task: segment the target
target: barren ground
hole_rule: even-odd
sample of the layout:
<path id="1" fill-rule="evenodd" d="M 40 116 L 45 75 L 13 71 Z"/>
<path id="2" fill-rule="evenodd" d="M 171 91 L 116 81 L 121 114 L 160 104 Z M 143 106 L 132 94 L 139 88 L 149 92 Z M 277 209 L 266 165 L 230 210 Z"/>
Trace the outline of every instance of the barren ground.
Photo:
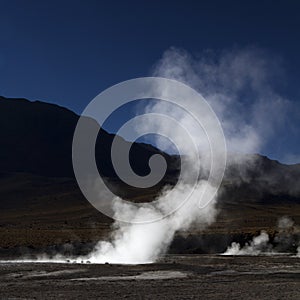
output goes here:
<path id="1" fill-rule="evenodd" d="M 0 283 L 1 299 L 97 299 L 116 299 L 120 298 L 139 299 L 283 299 L 299 299 L 300 291 L 300 259 L 288 256 L 236 257 L 203 255 L 189 255 L 175 256 L 170 255 L 162 259 L 159 263 L 143 265 L 110 265 L 76 264 L 68 263 L 64 264 L 46 263 L 0 263 Z"/>

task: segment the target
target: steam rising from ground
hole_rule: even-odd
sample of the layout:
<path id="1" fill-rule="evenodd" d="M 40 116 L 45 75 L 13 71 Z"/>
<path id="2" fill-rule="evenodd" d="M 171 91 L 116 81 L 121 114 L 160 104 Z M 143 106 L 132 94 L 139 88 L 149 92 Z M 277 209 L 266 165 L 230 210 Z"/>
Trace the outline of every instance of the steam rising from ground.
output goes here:
<path id="1" fill-rule="evenodd" d="M 193 57 L 184 51 L 172 48 L 166 52 L 153 70 L 153 75 L 178 80 L 191 86 L 200 92 L 213 108 L 221 121 L 226 137 L 229 150 L 247 153 L 258 152 L 266 141 L 284 121 L 289 102 L 274 91 L 270 84 L 273 72 L 276 67 L 265 54 L 255 49 L 247 49 L 224 53 L 218 57 L 210 57 L 206 55 L 197 59 Z M 204 209 L 198 209 L 197 204 L 203 192 L 203 188 L 208 185 L 208 181 L 203 180 L 198 184 L 195 195 L 180 209 L 170 216 L 154 223 L 144 224 L 125 224 L 116 222 L 113 226 L 113 231 L 110 242 L 101 241 L 88 258 L 90 261 L 101 262 L 138 263 L 153 262 L 166 252 L 176 232 L 187 230 L 193 223 L 203 229 L 214 222 L 217 212 L 215 206 L 217 200 L 216 196 Z M 163 216 L 165 207 L 174 206 L 185 198 L 191 187 L 186 183 L 179 183 L 175 188 L 175 197 L 169 199 L 167 189 L 158 197 L 156 206 L 152 209 L 136 209 L 130 205 L 115 206 L 115 214 L 129 214 L 133 220 L 142 219 L 144 215 Z M 192 119 L 176 107 L 172 106 L 168 103 L 159 102 L 142 109 L 142 113 L 163 113 L 173 116 L 184 127 L 193 128 Z M 259 249 L 268 244 L 268 235 L 263 231 L 260 236 L 255 238 L 245 249 L 236 244 L 229 251 L 241 251 L 245 253 L 259 253 Z M 190 130 L 201 152 L 202 173 L 206 172 L 209 166 L 204 132 Z M 155 125 L 169 133 L 168 137 L 184 148 L 185 144 L 185 137 L 178 135 L 176 128 L 172 127 L 162 120 Z M 172 150 L 166 140 L 158 137 L 155 144 L 164 151 Z M 189 149 L 186 149 L 187 163 L 190 163 L 192 174 L 193 158 L 189 156 Z M 141 130 L 153 125 L 146 121 L 139 125 Z M 161 87 L 162 95 L 167 96 L 169 92 Z M 187 182 L 189 174 L 184 174 Z"/>
<path id="2" fill-rule="evenodd" d="M 243 248 L 239 243 L 233 242 L 230 247 L 229 246 L 224 255 L 249 255 L 253 256 L 260 255 L 267 255 L 276 254 L 284 252 L 292 253 L 295 249 L 297 252 L 297 256 L 300 256 L 300 233 L 299 229 L 289 217 L 283 217 L 278 220 L 278 231 L 274 238 L 273 243 L 270 242 L 270 237 L 265 231 L 261 231 L 260 235 L 254 237 L 252 241 L 246 243 Z"/>
<path id="3" fill-rule="evenodd" d="M 225 255 L 258 255 L 265 252 L 270 252 L 270 251 L 272 247 L 268 244 L 269 240 L 269 236 L 265 231 L 261 231 L 260 235 L 253 238 L 253 239 L 250 243 L 246 243 L 246 244 L 243 248 L 239 243 L 233 242 L 231 245 L 224 254 Z"/>
<path id="4" fill-rule="evenodd" d="M 270 82 L 275 66 L 263 53 L 254 49 L 235 50 L 231 52 L 227 51 L 218 56 L 205 54 L 199 58 L 195 58 L 184 51 L 172 48 L 164 53 L 163 57 L 154 68 L 153 75 L 178 80 L 187 84 L 201 93 L 212 107 L 219 118 L 225 134 L 229 150 L 247 153 L 258 152 L 266 141 L 285 120 L 285 114 L 289 102 L 274 91 L 271 86 Z M 109 241 L 100 241 L 92 252 L 85 257 L 78 258 L 78 260 L 87 260 L 97 263 L 125 263 L 129 264 L 154 262 L 168 250 L 176 232 L 188 230 L 192 225 L 196 225 L 199 229 L 204 229 L 215 221 L 217 213 L 216 207 L 217 195 L 206 205 L 202 209 L 198 208 L 199 201 L 205 203 L 205 199 L 201 199 L 204 188 L 214 189 L 205 178 L 199 181 L 194 194 L 180 209 L 167 217 L 163 217 L 170 207 L 177 207 L 190 193 L 189 176 L 198 170 L 193 170 L 194 160 L 186 143 L 186 137 L 178 134 L 178 130 L 163 120 L 154 124 L 159 128 L 164 128 L 164 132 L 168 132 L 168 137 L 185 150 L 186 163 L 190 166 L 190 174 L 183 174 L 183 181 L 174 186 L 172 199 L 167 188 L 158 196 L 156 203 L 151 209 L 144 207 L 138 209 L 130 204 L 116 204 L 114 208 L 116 217 L 121 214 L 128 214 L 132 221 L 142 220 L 144 216 L 152 216 L 160 220 L 156 222 L 140 224 L 130 224 L 115 222 Z M 196 130 L 191 117 L 176 107 L 162 101 L 142 109 L 142 113 L 164 113 L 173 117 L 185 128 L 191 128 L 190 133 L 200 151 L 202 172 L 205 175 L 209 169 L 208 143 L 203 131 Z M 257 253 L 268 244 L 268 235 L 264 232 L 243 249 L 237 244 L 233 244 L 226 253 Z M 155 142 L 159 149 L 169 151 L 170 143 L 166 144 L 164 139 L 158 137 Z M 138 131 L 153 125 L 150 120 L 142 123 L 136 130 Z M 169 91 L 160 86 L 162 95 L 167 96 Z"/>
<path id="5" fill-rule="evenodd" d="M 127 207 L 123 206 L 116 207 L 116 214 L 124 213 L 124 211 L 132 216 L 132 220 L 143 218 L 143 215 L 147 216 L 152 215 L 161 219 L 157 222 L 142 224 L 133 224 L 115 223 L 112 235 L 112 242 L 107 242 L 103 241 L 99 242 L 94 251 L 89 255 L 87 259 L 92 262 L 105 263 L 105 262 L 122 263 L 146 263 L 153 262 L 167 251 L 168 247 L 172 241 L 175 233 L 179 230 L 186 230 L 194 223 L 203 228 L 212 223 L 216 217 L 215 201 L 201 210 L 198 209 L 199 196 L 207 186 L 207 182 L 201 181 L 198 186 L 194 197 L 190 198 L 182 207 L 173 214 L 166 218 L 162 218 L 166 207 L 172 205 L 174 206 L 183 199 L 187 197 L 187 193 L 189 193 L 188 186 L 182 185 L 176 187 L 176 197 L 172 199 L 168 198 L 169 193 L 166 191 L 159 197 L 157 207 L 150 210 L 140 208 L 137 211 L 135 207 L 128 205 Z"/>

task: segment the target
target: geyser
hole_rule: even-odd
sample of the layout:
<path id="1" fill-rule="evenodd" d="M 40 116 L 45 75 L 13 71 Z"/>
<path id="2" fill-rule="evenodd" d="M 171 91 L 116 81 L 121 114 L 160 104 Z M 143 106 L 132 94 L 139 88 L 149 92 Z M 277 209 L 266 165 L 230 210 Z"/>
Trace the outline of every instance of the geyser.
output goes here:
<path id="1" fill-rule="evenodd" d="M 115 219 L 110 241 L 100 241 L 89 256 L 80 259 L 101 263 L 143 263 L 154 262 L 161 255 L 165 253 L 175 234 L 179 230 L 184 230 L 197 223 L 199 227 L 204 228 L 214 221 L 216 213 L 215 207 L 217 191 L 221 183 L 225 168 L 226 156 L 226 150 L 225 139 L 219 121 L 208 103 L 193 89 L 177 81 L 155 77 L 137 79 L 122 83 L 116 87 L 119 94 L 123 97 L 129 89 L 131 98 L 141 98 L 140 92 L 143 88 L 143 98 L 158 98 L 162 101 L 150 101 L 142 114 L 132 119 L 121 127 L 117 134 L 128 140 L 134 140 L 141 136 L 154 133 L 159 137 L 163 136 L 168 138 L 185 158 L 181 163 L 181 170 L 177 184 L 173 187 L 165 187 L 159 196 L 152 203 L 133 203 L 125 201 L 114 195 L 104 185 L 95 171 L 95 175 L 86 179 L 95 169 L 94 165 L 88 166 L 91 152 L 78 151 L 83 143 L 88 150 L 90 145 L 86 137 L 86 132 L 96 132 L 96 128 L 89 129 L 96 123 L 86 123 L 86 116 L 98 117 L 94 113 L 101 97 L 92 102 L 83 113 L 84 119 L 79 121 L 74 135 L 73 150 L 73 162 L 75 174 L 81 188 L 87 199 L 99 210 Z M 121 139 L 115 138 L 111 150 L 113 165 L 120 179 L 131 186 L 142 188 L 155 185 L 162 177 L 160 172 L 165 172 L 165 166 L 162 162 L 163 157 L 157 153 L 148 161 L 151 171 L 149 175 L 141 177 L 133 172 L 129 163 L 129 152 L 128 143 L 123 143 Z M 97 119 L 101 126 L 101 120 Z"/>
<path id="2" fill-rule="evenodd" d="M 216 187 L 207 181 L 211 162 L 210 149 L 205 130 L 201 129 L 195 123 L 190 113 L 197 109 L 198 104 L 192 95 L 180 98 L 182 102 L 191 102 L 192 109 L 187 113 L 175 106 L 163 101 L 150 105 L 141 109 L 140 114 L 162 114 L 173 117 L 184 128 L 189 128 L 188 132 L 196 146 L 198 157 L 191 151 L 188 141 L 188 135 L 183 135 L 180 130 L 180 126 L 174 127 L 164 118 L 154 121 L 146 118 L 134 129 L 142 135 L 150 129 L 154 132 L 162 132 L 180 148 L 186 159 L 187 172 L 183 172 L 182 181 L 173 189 L 172 198 L 168 190 L 164 191 L 158 198 L 155 206 L 150 209 L 145 207 L 138 209 L 129 204 L 115 204 L 114 209 L 116 218 L 125 213 L 133 220 L 138 220 L 150 217 L 161 219 L 155 223 L 135 224 L 126 224 L 117 221 L 113 226 L 113 231 L 110 242 L 100 242 L 88 258 L 95 262 L 103 262 L 107 261 L 129 263 L 140 262 L 152 262 L 166 252 L 176 232 L 187 230 L 194 224 L 199 228 L 203 229 L 214 221 L 217 213 L 216 209 L 217 193 L 208 203 L 203 196 L 203 190 L 207 187 L 213 191 Z M 204 55 L 199 59 L 195 59 L 185 51 L 172 48 L 164 53 L 163 58 L 156 64 L 153 75 L 178 80 L 187 84 L 203 94 L 220 119 L 225 135 L 228 148 L 231 152 L 257 153 L 285 120 L 289 106 L 289 101 L 275 92 L 270 81 L 272 74 L 272 62 L 263 52 L 253 48 L 248 48 L 240 50 L 224 51 L 220 56 L 213 59 Z M 186 197 L 191 188 L 189 182 L 194 173 L 198 174 L 195 162 L 197 158 L 201 161 L 201 175 L 205 178 L 197 183 L 193 197 L 172 214 L 162 218 L 165 212 L 171 210 Z M 164 99 L 171 95 L 171 91 L 166 85 L 153 86 L 157 93 L 157 98 Z M 156 146 L 164 151 L 168 151 L 171 146 L 158 136 L 156 140 Z M 255 239 L 254 244 L 267 243 L 264 232 L 260 238 Z M 252 163 L 248 158 L 245 162 L 239 161 L 240 165 L 244 164 L 246 169 Z M 236 157 L 232 156 L 234 161 L 229 160 L 227 164 L 236 163 L 236 159 L 243 160 L 242 156 Z M 245 99 L 239 95 L 248 95 L 252 100 Z M 202 112 L 202 121 L 206 119 L 206 115 Z M 219 164 L 218 160 L 214 158 L 212 163 Z M 213 127 L 208 120 L 208 128 Z"/>
<path id="3" fill-rule="evenodd" d="M 112 227 L 112 232 L 108 241 L 100 241 L 89 255 L 76 259 L 98 263 L 125 263 L 129 264 L 153 262 L 166 252 L 176 232 L 188 230 L 193 224 L 202 230 L 215 221 L 219 182 L 213 180 L 223 172 L 223 159 L 225 155 L 222 147 L 213 147 L 217 154 L 212 156 L 210 139 L 217 136 L 217 132 L 207 113 L 195 98 L 195 93 L 191 91 L 188 95 L 182 93 L 180 89 L 171 89 L 166 80 L 153 84 L 150 79 L 139 86 L 139 93 L 132 92 L 136 87 L 133 81 L 129 82 L 132 86 L 126 90 L 122 90 L 123 84 L 117 86 L 117 91 L 110 95 L 110 89 L 99 96 L 105 96 L 105 104 L 82 115 L 95 119 L 101 125 L 115 100 L 121 94 L 131 100 L 149 98 L 154 98 L 163 100 L 150 104 L 138 113 L 145 116 L 137 122 L 133 122 L 122 131 L 124 139 L 134 140 L 139 135 L 157 132 L 156 146 L 166 152 L 170 146 L 159 135 L 167 136 L 185 157 L 179 182 L 173 189 L 166 187 L 151 205 L 126 202 L 102 189 L 103 185 L 93 178 L 99 175 L 96 168 L 82 176 L 87 183 L 82 190 L 86 197 L 93 193 L 96 201 L 90 201 L 95 207 L 116 219 Z M 268 139 L 284 121 L 289 102 L 274 91 L 270 82 L 272 68 L 265 67 L 271 65 L 268 57 L 253 49 L 226 51 L 215 60 L 204 57 L 195 59 L 184 51 L 172 48 L 166 52 L 155 68 L 154 75 L 177 80 L 187 84 L 203 94 L 220 120 L 224 131 L 228 148 L 231 152 L 257 153 Z M 267 238 L 264 233 L 252 243 L 255 247 L 261 243 L 267 243 Z M 143 180 L 128 172 L 130 179 L 136 180 L 138 186 L 147 185 Z M 172 105 L 164 100 L 174 97 L 180 100 Z M 95 159 L 93 157 L 79 164 L 83 168 Z M 73 151 L 73 159 L 81 159 L 82 153 Z M 222 137 L 212 139 L 215 144 L 222 144 Z M 153 169 L 159 168 L 158 160 L 152 160 Z M 84 133 L 87 139 L 99 129 Z M 194 115 L 197 111 L 200 116 L 200 125 Z M 180 109 L 186 104 L 190 105 L 188 110 Z M 80 173 L 77 168 L 73 168 L 76 174 Z M 248 95 L 248 99 L 243 99 L 242 95 Z M 247 159 L 245 166 L 252 163 Z M 91 151 L 82 146 L 83 150 Z M 211 169 L 216 171 L 211 175 Z M 100 198 L 101 206 L 97 202 Z M 173 126 L 175 121 L 178 126 Z M 150 90 L 152 95 L 147 94 Z M 188 131 L 183 133 L 182 129 Z"/>

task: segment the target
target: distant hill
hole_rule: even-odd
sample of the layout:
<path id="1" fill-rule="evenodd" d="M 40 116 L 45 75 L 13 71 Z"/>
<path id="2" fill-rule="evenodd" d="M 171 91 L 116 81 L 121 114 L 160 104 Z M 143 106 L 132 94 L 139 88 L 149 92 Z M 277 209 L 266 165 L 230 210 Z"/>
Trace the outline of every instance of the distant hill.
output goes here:
<path id="1" fill-rule="evenodd" d="M 42 102 L 38 101 L 32 102 L 25 99 L 11 99 L 0 97 L 0 138 L 1 142 L 0 155 L 0 171 L 5 172 L 22 172 L 54 177 L 74 177 L 72 165 L 72 143 L 73 135 L 79 116 L 73 112 L 57 105 Z M 146 175 L 150 170 L 148 166 L 148 161 L 151 156 L 156 153 L 161 153 L 165 157 L 168 164 L 168 175 L 174 174 L 178 158 L 171 157 L 152 146 L 139 143 L 132 143 L 130 154 L 130 162 L 134 171 L 141 175 Z M 96 158 L 100 173 L 105 176 L 110 177 L 117 177 L 113 169 L 110 157 L 111 144 L 115 136 L 101 129 L 98 136 L 101 137 L 101 142 L 97 142 L 96 147 Z"/>
<path id="2" fill-rule="evenodd" d="M 224 178 L 223 185 L 226 192 L 226 199 L 236 202 L 246 201 L 255 202 L 259 201 L 264 202 L 274 202 L 278 201 L 293 202 L 295 201 L 300 203 L 300 164 L 286 165 L 258 154 L 254 155 L 229 155 L 227 159 L 231 162 L 227 169 Z"/>
<path id="3" fill-rule="evenodd" d="M 0 172 L 4 173 L 11 172 L 20 172 L 49 177 L 74 177 L 72 165 L 72 143 L 73 135 L 79 116 L 73 112 L 57 105 L 37 101 L 33 102 L 25 99 L 11 99 L 0 97 L 0 138 L 1 142 L 0 153 Z M 285 165 L 261 155 L 230 154 L 228 158 L 230 162 L 225 174 L 223 186 L 226 191 L 227 198 L 234 199 L 240 201 L 239 199 L 253 199 L 254 194 L 256 200 L 268 201 L 270 197 L 274 201 L 282 198 L 290 200 L 298 199 L 300 194 L 300 164 L 292 165 Z M 168 166 L 167 173 L 161 183 L 174 183 L 176 180 L 180 161 L 178 156 L 171 156 L 148 144 L 136 143 L 131 143 L 130 162 L 134 171 L 140 175 L 146 175 L 150 170 L 148 164 L 149 158 L 156 153 L 162 154 L 166 159 Z M 118 179 L 112 165 L 110 156 L 111 144 L 115 136 L 100 128 L 96 148 L 96 159 L 101 175 L 113 179 Z M 124 143 L 128 143 L 120 137 Z"/>

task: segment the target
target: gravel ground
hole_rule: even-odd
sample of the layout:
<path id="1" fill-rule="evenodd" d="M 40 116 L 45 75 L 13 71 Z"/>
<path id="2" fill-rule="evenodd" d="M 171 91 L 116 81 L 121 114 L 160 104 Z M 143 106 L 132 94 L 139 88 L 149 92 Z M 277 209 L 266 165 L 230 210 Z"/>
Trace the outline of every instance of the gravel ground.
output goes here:
<path id="1" fill-rule="evenodd" d="M 160 263 L 141 265 L 109 265 L 58 263 L 28 263 L 0 262 L 0 299 L 117 299 L 121 298 L 136 299 L 296 299 L 300 299 L 300 259 L 289 256 L 234 257 L 228 256 L 196 255 L 170 256 L 161 259 Z"/>

